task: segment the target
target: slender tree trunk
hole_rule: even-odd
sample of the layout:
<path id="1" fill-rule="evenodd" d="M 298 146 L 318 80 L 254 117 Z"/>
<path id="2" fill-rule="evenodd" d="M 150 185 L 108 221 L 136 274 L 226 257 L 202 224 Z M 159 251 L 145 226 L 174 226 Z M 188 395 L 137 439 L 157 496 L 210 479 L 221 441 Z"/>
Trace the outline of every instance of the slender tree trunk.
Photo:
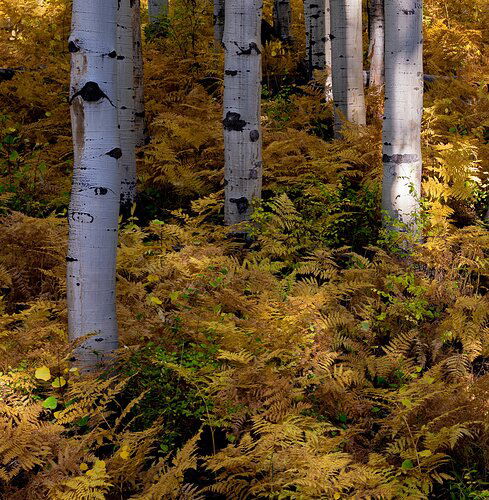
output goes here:
<path id="1" fill-rule="evenodd" d="M 362 0 L 331 0 L 332 47 L 332 64 L 333 90 L 335 110 L 335 132 L 339 136 L 343 119 L 361 125 L 366 125 L 366 116 L 363 81 L 362 19 Z"/>
<path id="2" fill-rule="evenodd" d="M 168 0 L 148 0 L 148 11 L 150 23 L 154 23 L 168 15 Z"/>
<path id="3" fill-rule="evenodd" d="M 306 58 L 309 75 L 311 79 L 315 69 L 324 70 L 326 61 L 325 50 L 325 0 L 304 0 L 304 13 L 306 37 Z"/>
<path id="4" fill-rule="evenodd" d="M 276 34 L 282 42 L 288 44 L 291 40 L 290 28 L 291 20 L 291 9 L 290 0 L 274 0 L 273 9 L 273 23 L 274 29 Z"/>
<path id="5" fill-rule="evenodd" d="M 73 0 L 72 30 L 69 42 L 71 56 L 71 74 L 70 97 L 74 152 L 74 170 L 71 201 L 68 213 L 69 229 L 69 239 L 67 261 L 68 328 L 71 341 L 91 333 L 95 334 L 77 348 L 74 355 L 77 364 L 87 370 L 94 368 L 97 362 L 104 361 L 118 345 L 118 338 L 115 301 L 115 275 L 119 203 L 121 181 L 118 163 L 121 154 L 118 131 L 117 98 L 116 21 L 117 0 L 99 1 Z"/>
<path id="6" fill-rule="evenodd" d="M 121 172 L 121 212 L 128 214 L 136 196 L 136 160 L 135 155 L 136 139 L 134 65 L 133 26 L 133 18 L 134 0 L 118 0 L 117 25 L 117 57 L 118 83 L 117 104 L 119 116 L 120 139 L 122 155 L 119 165 Z"/>
<path id="7" fill-rule="evenodd" d="M 369 87 L 381 87 L 384 83 L 384 0 L 369 0 L 368 12 L 369 14 L 369 45 L 368 56 L 370 63 L 370 72 Z"/>
<path id="8" fill-rule="evenodd" d="M 252 211 L 252 199 L 261 197 L 262 169 L 262 143 L 260 119 L 261 95 L 261 32 L 262 0 L 226 0 L 225 23 L 223 42 L 225 51 L 224 98 L 223 126 L 224 130 L 225 162 L 225 224 L 233 224 L 249 219 Z"/>
<path id="9" fill-rule="evenodd" d="M 406 225 L 405 231 L 416 233 L 416 215 L 419 210 L 419 199 L 421 188 L 422 160 L 421 153 L 421 124 L 423 108 L 423 81 L 422 0 L 385 0 L 385 106 L 383 128 L 383 151 L 384 173 L 382 199 L 382 206 L 389 217 L 386 225 L 390 225 L 389 220 L 396 219 Z"/>
<path id="10" fill-rule="evenodd" d="M 133 0 L 134 4 L 132 8 L 132 27 L 133 59 L 134 98 L 135 114 L 135 144 L 137 148 L 144 146 L 146 142 L 145 104 L 144 101 L 144 78 L 143 63 L 140 14 L 140 0 Z"/>
<path id="11" fill-rule="evenodd" d="M 225 17 L 225 0 L 214 0 L 214 19 L 213 17 L 214 25 L 214 37 L 217 48 L 222 46 L 224 29 Z"/>
<path id="12" fill-rule="evenodd" d="M 325 67 L 327 74 L 325 84 L 325 96 L 327 101 L 331 101 L 333 99 L 332 82 L 332 53 L 331 30 L 331 11 L 330 4 L 331 0 L 325 0 Z"/>

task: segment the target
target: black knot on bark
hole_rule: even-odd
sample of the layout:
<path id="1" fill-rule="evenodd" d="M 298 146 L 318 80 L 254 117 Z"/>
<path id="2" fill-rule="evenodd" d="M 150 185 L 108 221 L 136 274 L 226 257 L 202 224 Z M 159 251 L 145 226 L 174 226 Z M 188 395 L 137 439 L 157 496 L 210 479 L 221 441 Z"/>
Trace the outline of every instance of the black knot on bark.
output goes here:
<path id="1" fill-rule="evenodd" d="M 116 58 L 117 56 L 117 54 L 115 50 L 114 50 L 109 53 L 108 54 L 109 57 L 112 58 Z"/>
<path id="2" fill-rule="evenodd" d="M 418 161 L 419 161 L 419 155 L 415 154 L 397 154 L 391 155 L 383 154 L 383 163 L 393 163 L 399 165 L 399 164 L 410 163 L 414 163 Z"/>
<path id="3" fill-rule="evenodd" d="M 95 195 L 106 195 L 108 191 L 108 189 L 104 187 L 95 187 L 94 190 Z"/>
<path id="4" fill-rule="evenodd" d="M 247 212 L 249 206 L 249 202 L 246 197 L 242 197 L 237 199 L 231 197 L 230 201 L 231 203 L 235 203 L 237 206 L 238 213 L 241 214 L 246 213 L 246 210 Z"/>
<path id="5" fill-rule="evenodd" d="M 247 49 L 238 46 L 236 42 L 234 42 L 235 44 L 239 49 L 238 55 L 250 55 L 254 50 L 257 54 L 261 54 L 261 51 L 257 44 L 254 42 L 249 43 L 249 45 Z"/>
<path id="6" fill-rule="evenodd" d="M 254 130 L 250 131 L 250 138 L 251 142 L 255 142 L 259 140 L 260 135 L 258 130 Z"/>
<path id="7" fill-rule="evenodd" d="M 122 152 L 120 148 L 115 148 L 105 154 L 113 158 L 117 159 L 121 158 L 122 154 Z"/>
<path id="8" fill-rule="evenodd" d="M 222 123 L 225 129 L 229 131 L 243 131 L 247 121 L 241 120 L 241 115 L 238 113 L 228 111 L 226 116 Z"/>
<path id="9" fill-rule="evenodd" d="M 68 49 L 70 53 L 75 53 L 79 51 L 80 49 L 80 48 L 75 42 L 71 41 L 68 44 Z"/>
<path id="10" fill-rule="evenodd" d="M 70 100 L 70 105 L 74 99 L 78 96 L 82 97 L 83 100 L 87 102 L 96 102 L 106 97 L 113 106 L 113 104 L 105 93 L 101 89 L 97 83 L 92 81 L 88 81 L 90 82 L 86 82 L 82 89 L 75 93 Z"/>

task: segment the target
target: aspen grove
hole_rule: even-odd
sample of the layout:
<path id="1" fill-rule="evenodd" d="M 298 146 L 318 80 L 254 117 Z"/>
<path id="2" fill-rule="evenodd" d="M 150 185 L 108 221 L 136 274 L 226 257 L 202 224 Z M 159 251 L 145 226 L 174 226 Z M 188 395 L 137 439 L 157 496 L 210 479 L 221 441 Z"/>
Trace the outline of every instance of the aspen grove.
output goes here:
<path id="1" fill-rule="evenodd" d="M 489 497 L 489 148 L 488 10 L 484 0 L 0 0 L 0 498 L 8 500 L 226 499 L 481 499 Z"/>

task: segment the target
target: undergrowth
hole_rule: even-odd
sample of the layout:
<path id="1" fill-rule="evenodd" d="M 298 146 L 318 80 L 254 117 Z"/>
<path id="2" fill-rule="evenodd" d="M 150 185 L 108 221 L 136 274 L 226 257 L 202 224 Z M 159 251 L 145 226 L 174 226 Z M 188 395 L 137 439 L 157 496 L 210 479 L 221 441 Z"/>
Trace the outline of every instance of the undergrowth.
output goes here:
<path id="1" fill-rule="evenodd" d="M 180 15 L 189 2 L 174 1 L 176 11 L 145 44 L 146 108 L 151 141 L 138 156 L 140 196 L 132 218 L 121 221 L 117 282 L 121 350 L 109 371 L 87 379 L 69 365 L 70 349 L 66 336 L 65 273 L 66 210 L 72 161 L 68 108 L 69 55 L 65 46 L 69 25 L 69 2 L 54 0 L 43 6 L 34 0 L 0 1 L 0 12 L 16 29 L 2 34 L 1 55 L 7 66 L 18 68 L 11 80 L 0 82 L 0 427 L 0 496 L 11 499 L 312 498 L 487 498 L 489 462 L 489 235 L 486 225 L 489 146 L 488 142 L 487 57 L 482 32 L 488 28 L 482 1 L 444 2 L 425 0 L 426 71 L 441 77 L 427 86 L 423 130 L 424 178 L 422 222 L 424 239 L 409 256 L 396 254 L 397 241 L 380 229 L 381 129 L 378 94 L 367 95 L 370 123 L 365 129 L 348 128 L 341 140 L 331 140 L 332 108 L 325 102 L 318 83 L 300 83 L 301 25 L 294 23 L 295 53 L 284 50 L 276 40 L 265 47 L 263 120 L 264 134 L 264 196 L 248 226 L 249 241 L 236 240 L 222 224 L 223 141 L 221 136 L 222 56 L 213 49 L 210 5 L 193 1 L 191 15 Z M 302 4 L 293 1 L 296 20 Z"/>

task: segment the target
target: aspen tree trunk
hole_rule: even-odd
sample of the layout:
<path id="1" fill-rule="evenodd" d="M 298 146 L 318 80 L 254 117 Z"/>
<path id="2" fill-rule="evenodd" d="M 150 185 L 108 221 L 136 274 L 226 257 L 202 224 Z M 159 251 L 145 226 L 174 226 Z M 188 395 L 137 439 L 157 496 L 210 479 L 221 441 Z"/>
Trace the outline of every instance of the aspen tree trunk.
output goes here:
<path id="1" fill-rule="evenodd" d="M 274 0 L 273 9 L 273 23 L 274 29 L 276 34 L 282 42 L 288 44 L 291 40 L 290 28 L 291 20 L 291 9 L 290 0 Z"/>
<path id="2" fill-rule="evenodd" d="M 214 37 L 217 47 L 221 46 L 223 42 L 223 38 L 225 18 L 225 0 L 214 0 L 214 19 L 213 17 L 214 25 Z"/>
<path id="3" fill-rule="evenodd" d="M 164 17 L 168 15 L 168 0 L 148 0 L 148 11 L 150 23 L 156 22 L 160 20 Z"/>
<path id="4" fill-rule="evenodd" d="M 330 0 L 325 0 L 325 67 L 327 74 L 325 84 L 325 96 L 327 101 L 331 101 L 333 99 L 332 82 L 332 53 L 331 30 L 331 15 Z"/>
<path id="5" fill-rule="evenodd" d="M 261 95 L 261 32 L 262 0 L 226 0 L 224 37 L 223 42 L 225 53 L 224 92 L 224 105 L 223 118 L 225 157 L 225 223 L 229 225 L 249 219 L 252 211 L 252 199 L 261 197 L 262 169 L 262 143 L 260 119 Z"/>
<path id="6" fill-rule="evenodd" d="M 133 31 L 133 16 L 134 0 L 118 0 L 117 23 L 117 59 L 118 81 L 117 104 L 119 119 L 120 140 L 122 156 L 119 162 L 121 173 L 121 212 L 128 214 L 135 199 L 136 191 L 136 160 L 135 156 L 136 136 L 135 109 L 134 62 Z"/>
<path id="7" fill-rule="evenodd" d="M 304 0 L 304 13 L 306 37 L 306 56 L 309 78 L 312 78 L 315 69 L 324 70 L 326 61 L 325 50 L 325 0 Z"/>
<path id="8" fill-rule="evenodd" d="M 362 19 L 362 0 L 331 0 L 332 48 L 332 63 L 333 91 L 335 110 L 335 133 L 339 136 L 343 119 L 361 125 L 366 125 L 366 116 L 363 81 Z"/>
<path id="9" fill-rule="evenodd" d="M 121 153 L 118 130 L 117 95 L 116 22 L 117 0 L 73 0 L 72 29 L 69 44 L 71 55 L 71 75 L 70 98 L 74 151 L 74 169 L 70 207 L 68 211 L 69 235 L 67 262 L 67 289 L 69 337 L 71 341 L 91 333 L 96 333 L 79 346 L 74 353 L 75 362 L 85 370 L 93 369 L 97 363 L 106 360 L 118 345 L 118 338 L 115 301 L 115 275 L 119 206 L 121 179 L 118 164 Z"/>
<path id="10" fill-rule="evenodd" d="M 369 87 L 381 87 L 384 83 L 384 0 L 369 0 L 368 10 L 369 14 L 369 44 L 368 57 L 370 61 L 369 83 Z"/>
<path id="11" fill-rule="evenodd" d="M 145 104 L 144 101 L 144 77 L 142 47 L 140 9 L 140 0 L 133 0 L 134 4 L 132 8 L 132 27 L 133 59 L 134 98 L 135 116 L 135 144 L 137 148 L 144 146 L 146 142 Z"/>
<path id="12" fill-rule="evenodd" d="M 396 219 L 406 225 L 405 230 L 412 233 L 416 233 L 416 215 L 419 210 L 419 199 L 421 188 L 422 160 L 421 153 L 421 124 L 423 108 L 423 81 L 422 0 L 385 0 L 385 106 L 383 128 L 383 153 L 384 173 L 382 199 L 382 207 L 387 213 L 390 219 Z"/>

